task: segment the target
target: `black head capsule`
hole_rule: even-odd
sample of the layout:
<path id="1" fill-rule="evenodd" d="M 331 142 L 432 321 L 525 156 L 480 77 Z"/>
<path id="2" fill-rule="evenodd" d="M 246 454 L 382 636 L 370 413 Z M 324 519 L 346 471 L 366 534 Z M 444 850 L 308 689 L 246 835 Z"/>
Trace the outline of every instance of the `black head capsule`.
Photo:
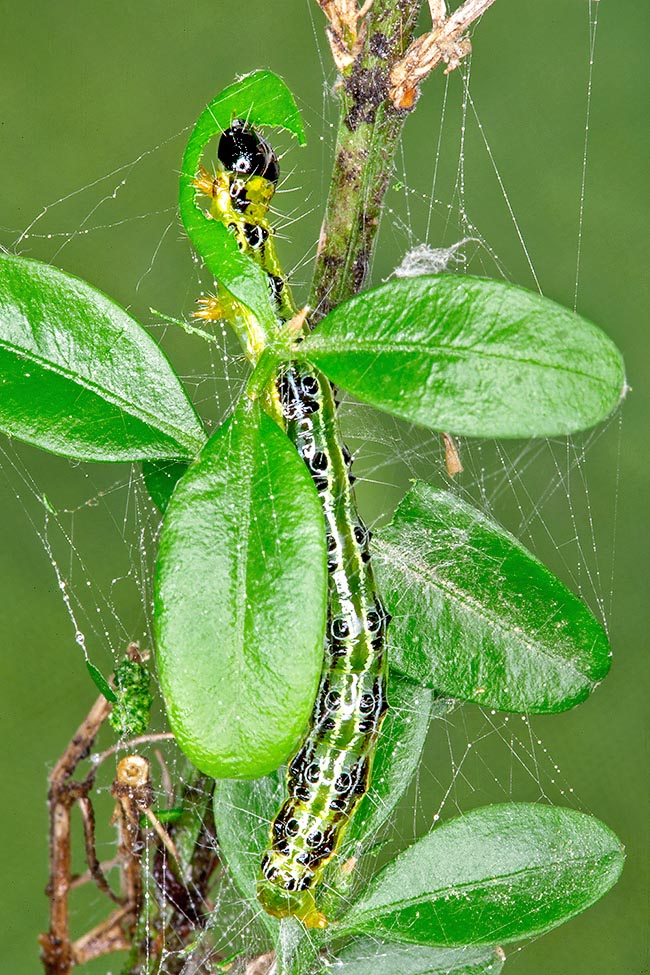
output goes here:
<path id="1" fill-rule="evenodd" d="M 247 177 L 258 175 L 277 185 L 279 177 L 279 167 L 277 158 L 270 144 L 244 121 L 235 119 L 230 126 L 221 136 L 218 149 L 218 158 L 226 170 Z"/>

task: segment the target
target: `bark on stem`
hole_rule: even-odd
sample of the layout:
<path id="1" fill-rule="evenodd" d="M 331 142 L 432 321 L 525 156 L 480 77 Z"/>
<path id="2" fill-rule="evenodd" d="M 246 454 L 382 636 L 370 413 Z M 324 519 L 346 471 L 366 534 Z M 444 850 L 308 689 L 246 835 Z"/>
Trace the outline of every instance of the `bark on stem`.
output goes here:
<path id="1" fill-rule="evenodd" d="M 315 324 L 333 308 L 362 289 L 367 278 L 383 202 L 390 176 L 392 160 L 397 141 L 408 112 L 395 109 L 389 99 L 390 72 L 403 56 L 411 42 L 422 0 L 376 0 L 366 19 L 363 46 L 351 66 L 342 75 L 339 85 L 341 113 L 337 137 L 332 180 L 319 245 L 310 305 L 313 310 L 309 320 Z"/>
<path id="2" fill-rule="evenodd" d="M 421 5 L 420 0 L 375 0 L 363 26 L 363 43 L 351 66 L 343 71 L 339 85 L 341 108 L 332 179 L 320 240 L 310 301 L 312 327 L 333 308 L 363 289 L 368 276 L 385 194 L 389 183 L 394 152 L 405 121 L 417 99 L 419 82 L 442 61 L 452 70 L 470 47 L 463 33 L 495 0 L 467 0 L 446 19 L 435 18 L 431 32 L 412 40 Z M 444 10 L 444 4 L 430 4 L 432 13 Z"/>

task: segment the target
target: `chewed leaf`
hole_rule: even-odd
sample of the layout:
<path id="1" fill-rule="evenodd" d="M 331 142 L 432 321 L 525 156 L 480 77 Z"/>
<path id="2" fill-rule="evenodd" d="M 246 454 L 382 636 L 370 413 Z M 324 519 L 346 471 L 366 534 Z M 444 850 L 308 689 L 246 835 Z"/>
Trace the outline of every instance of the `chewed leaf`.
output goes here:
<path id="1" fill-rule="evenodd" d="M 316 364 L 331 380 L 361 400 L 392 414 L 439 431 L 476 437 L 547 437 L 581 430 L 602 421 L 615 409 L 626 389 L 621 353 L 601 330 L 581 317 L 546 298 L 507 283 L 458 275 L 438 275 L 395 280 L 355 297 L 332 310 L 301 346 L 301 354 Z"/>
<path id="2" fill-rule="evenodd" d="M 327 970 L 332 975 L 500 975 L 506 957 L 500 948 L 469 946 L 454 948 L 432 948 L 415 945 L 405 945 L 382 943 L 370 938 L 361 938 L 352 942 L 340 951 Z"/>
<path id="3" fill-rule="evenodd" d="M 384 598 L 392 617 L 389 633 L 390 664 L 413 680 L 451 696 L 506 711 L 544 713 L 562 711 L 585 699 L 610 668 L 610 649 L 605 630 L 578 598 L 515 539 L 494 521 L 452 493 L 418 482 L 398 506 L 392 524 L 377 532 L 373 540 L 373 557 Z"/>
<path id="4" fill-rule="evenodd" d="M 205 441 L 202 426 L 174 370 L 151 336 L 120 307 L 85 282 L 43 263 L 0 254 L 0 431 L 50 451 L 77 459 L 95 461 L 130 461 L 142 459 L 193 458 Z"/>
<path id="5" fill-rule="evenodd" d="M 257 778 L 275 769 L 295 751 L 307 726 L 322 667 L 327 590 L 325 535 L 321 506 L 309 472 L 288 438 L 258 405 L 245 398 L 228 422 L 216 431 L 197 460 L 177 484 L 163 521 L 156 572 L 155 618 L 159 676 L 170 724 L 181 748 L 201 771 L 215 778 Z"/>
<path id="6" fill-rule="evenodd" d="M 618 838 L 602 822 L 574 810 L 542 805 L 513 803 L 476 809 L 437 828 L 395 858 L 374 877 L 362 895 L 340 922 L 342 931 L 367 933 L 380 939 L 434 946 L 506 943 L 542 934 L 587 909 L 611 888 L 621 873 L 625 854 Z"/>
<path id="7" fill-rule="evenodd" d="M 265 125 L 284 128 L 296 136 L 300 145 L 304 145 L 305 137 L 301 119 L 293 96 L 283 81 L 274 73 L 267 71 L 256 71 L 227 87 L 208 105 L 199 118 L 187 145 L 183 159 L 180 183 L 180 210 L 183 223 L 192 243 L 218 282 L 253 312 L 263 327 L 275 326 L 275 314 L 271 304 L 266 273 L 246 255 L 241 253 L 232 234 L 218 221 L 210 220 L 196 202 L 196 190 L 193 184 L 205 146 L 213 138 L 226 130 L 234 118 L 244 119 L 252 125 Z"/>

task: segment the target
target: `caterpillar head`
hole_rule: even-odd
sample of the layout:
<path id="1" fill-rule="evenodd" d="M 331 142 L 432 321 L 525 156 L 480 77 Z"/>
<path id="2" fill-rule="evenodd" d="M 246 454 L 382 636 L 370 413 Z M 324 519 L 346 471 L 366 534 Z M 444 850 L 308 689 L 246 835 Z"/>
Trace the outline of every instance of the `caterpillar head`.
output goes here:
<path id="1" fill-rule="evenodd" d="M 271 145 L 243 120 L 235 119 L 229 128 L 224 131 L 220 139 L 218 149 L 218 158 L 227 171 L 247 179 L 256 176 L 262 177 L 273 184 L 277 184 L 279 176 L 279 166 L 277 158 Z"/>
<path id="2" fill-rule="evenodd" d="M 308 888 L 298 889 L 299 885 L 294 878 L 288 875 L 282 878 L 285 882 L 281 887 L 276 875 L 272 881 L 263 876 L 258 880 L 257 889 L 257 896 L 264 909 L 272 915 L 280 918 L 285 917 L 295 917 L 301 920 L 308 929 L 324 929 L 328 923 L 325 915 L 316 908 L 313 892 Z"/>

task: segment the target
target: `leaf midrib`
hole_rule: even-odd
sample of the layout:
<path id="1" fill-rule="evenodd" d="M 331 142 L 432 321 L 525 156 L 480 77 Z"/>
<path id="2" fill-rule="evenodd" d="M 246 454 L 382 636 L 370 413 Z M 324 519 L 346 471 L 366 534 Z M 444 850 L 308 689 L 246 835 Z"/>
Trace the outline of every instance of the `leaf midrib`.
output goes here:
<path id="1" fill-rule="evenodd" d="M 494 352 L 479 351 L 463 346 L 449 346 L 443 343 L 435 345 L 432 350 L 421 342 L 407 341 L 398 344 L 393 342 L 381 342 L 381 347 L 377 349 L 378 339 L 370 339 L 364 342 L 357 337 L 350 339 L 346 334 L 336 337 L 346 343 L 343 352 L 358 352 L 373 353 L 378 357 L 386 353 L 419 352 L 429 360 L 435 360 L 435 352 L 444 352 L 451 357 L 468 359 L 472 357 L 529 365 L 537 368 L 581 377 L 604 386 L 608 386 L 607 381 L 601 377 L 567 366 L 544 362 L 521 356 L 499 354 Z M 321 336 L 315 335 L 306 340 L 303 350 L 308 357 L 311 350 L 327 354 L 340 355 L 342 349 L 333 347 L 334 336 Z"/>
<path id="2" fill-rule="evenodd" d="M 500 632 L 510 632 L 510 628 L 505 625 L 498 615 L 490 613 L 489 610 L 481 612 L 479 608 L 480 604 L 450 582 L 429 575 L 427 566 L 418 567 L 406 562 L 402 548 L 382 537 L 378 540 L 391 552 L 399 568 L 405 572 L 425 581 L 434 589 L 438 589 L 448 594 L 452 600 Z M 569 671 L 587 681 L 593 689 L 596 683 L 574 665 L 573 659 L 552 651 L 552 647 L 546 647 L 537 640 L 531 638 L 526 641 L 526 645 L 553 661 L 558 661 L 564 663 Z"/>
<path id="3" fill-rule="evenodd" d="M 401 910 L 424 903 L 430 900 L 438 900 L 450 891 L 469 892 L 483 888 L 494 888 L 502 886 L 505 881 L 510 886 L 513 879 L 523 876 L 561 867 L 566 869 L 584 865 L 588 867 L 606 863 L 613 860 L 616 856 L 616 850 L 598 855 L 587 855 L 556 860 L 551 860 L 546 863 L 524 868 L 481 880 L 473 881 L 462 884 L 453 884 L 406 899 L 388 902 L 379 907 L 362 911 L 364 916 L 370 919 L 382 916 L 394 909 Z"/>
<path id="4" fill-rule="evenodd" d="M 111 391 L 99 383 L 95 382 L 80 374 L 55 363 L 45 358 L 6 341 L 0 338 L 0 348 L 14 355 L 18 358 L 34 364 L 46 372 L 50 372 L 70 381 L 75 385 L 94 394 L 122 410 L 130 416 L 142 420 L 180 444 L 199 450 L 204 444 L 198 438 L 194 439 L 189 433 L 165 421 L 161 416 L 142 408 Z"/>

